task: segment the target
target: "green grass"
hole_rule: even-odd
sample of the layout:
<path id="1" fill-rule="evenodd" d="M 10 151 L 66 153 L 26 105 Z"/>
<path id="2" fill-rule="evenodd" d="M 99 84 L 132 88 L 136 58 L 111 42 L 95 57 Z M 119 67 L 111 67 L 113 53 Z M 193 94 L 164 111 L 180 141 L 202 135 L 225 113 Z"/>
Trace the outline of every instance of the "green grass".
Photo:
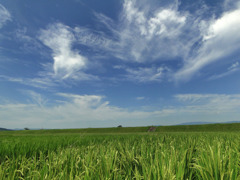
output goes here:
<path id="1" fill-rule="evenodd" d="M 226 128 L 220 125 L 220 130 L 225 128 L 225 132 L 217 132 L 215 128 L 212 132 L 206 132 L 213 127 L 206 125 L 210 128 L 205 128 L 205 132 L 194 132 L 187 126 L 175 126 L 175 132 L 163 132 L 162 126 L 157 128 L 158 132 L 150 133 L 146 132 L 149 127 L 131 128 L 124 128 L 57 130 L 22 131 L 4 132 L 0 132 L 0 179 L 87 179 L 164 179 L 168 180 L 173 179 L 216 179 L 240 179 L 240 134 L 235 130 L 230 131 Z M 173 129 L 169 129 L 165 127 L 165 131 L 173 131 Z M 192 126 L 190 128 L 196 128 L 198 127 Z M 218 128 L 218 125 L 213 126 Z M 203 125 L 198 128 L 201 129 Z"/>

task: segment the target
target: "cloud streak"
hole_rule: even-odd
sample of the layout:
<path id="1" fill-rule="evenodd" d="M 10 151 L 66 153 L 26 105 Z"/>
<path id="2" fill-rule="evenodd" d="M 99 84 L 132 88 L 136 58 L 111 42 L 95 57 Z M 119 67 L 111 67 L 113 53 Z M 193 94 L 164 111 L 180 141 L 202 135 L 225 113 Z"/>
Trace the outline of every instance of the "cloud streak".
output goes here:
<path id="1" fill-rule="evenodd" d="M 208 80 L 214 80 L 222 78 L 226 76 L 228 76 L 238 71 L 240 71 L 240 67 L 239 62 L 237 62 L 233 64 L 229 67 L 228 67 L 226 72 L 219 74 L 211 76 Z"/>
<path id="2" fill-rule="evenodd" d="M 11 14 L 10 13 L 4 6 L 0 4 L 0 27 L 1 29 L 6 22 L 11 20 Z"/>
<path id="3" fill-rule="evenodd" d="M 127 68 L 126 70 L 127 74 L 125 75 L 126 79 L 130 81 L 143 83 L 150 82 L 160 82 L 165 78 L 165 74 L 170 71 L 170 70 L 165 67 L 157 67 L 159 68 L 153 67 L 149 68 L 145 67 L 146 68 L 141 68 L 135 69 Z"/>
<path id="4" fill-rule="evenodd" d="M 231 118 L 231 113 L 238 113 L 240 109 L 240 95 L 238 94 L 229 95 L 223 94 L 180 94 L 175 96 L 175 97 L 178 101 L 183 103 L 184 107 L 182 110 L 183 111 L 194 113 L 204 113 L 201 115 L 208 114 L 225 114 L 227 113 Z"/>
<path id="5" fill-rule="evenodd" d="M 46 76 L 44 79 L 44 77 L 32 78 L 25 78 L 17 77 L 13 77 L 2 75 L 0 75 L 0 81 L 6 81 L 11 82 L 18 83 L 28 86 L 30 86 L 47 90 L 47 89 L 49 90 L 53 88 L 54 87 L 58 86 L 57 82 L 54 82 L 53 80 Z"/>

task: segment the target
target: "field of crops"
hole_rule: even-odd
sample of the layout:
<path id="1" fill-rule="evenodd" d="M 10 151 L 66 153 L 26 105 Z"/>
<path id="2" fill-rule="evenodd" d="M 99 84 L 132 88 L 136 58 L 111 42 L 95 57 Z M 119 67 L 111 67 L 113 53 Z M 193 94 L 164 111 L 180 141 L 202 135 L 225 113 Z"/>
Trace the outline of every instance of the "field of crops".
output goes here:
<path id="1" fill-rule="evenodd" d="M 0 133 L 0 179 L 164 179 L 168 180 L 175 179 L 240 179 L 240 133 L 236 132 L 203 132 L 167 132 L 161 133 L 157 132 L 153 133 L 111 133 L 107 134 L 75 133 L 67 133 L 67 130 L 62 133 L 33 133 L 38 131 L 30 131 L 26 134 L 20 132 L 12 132 Z"/>

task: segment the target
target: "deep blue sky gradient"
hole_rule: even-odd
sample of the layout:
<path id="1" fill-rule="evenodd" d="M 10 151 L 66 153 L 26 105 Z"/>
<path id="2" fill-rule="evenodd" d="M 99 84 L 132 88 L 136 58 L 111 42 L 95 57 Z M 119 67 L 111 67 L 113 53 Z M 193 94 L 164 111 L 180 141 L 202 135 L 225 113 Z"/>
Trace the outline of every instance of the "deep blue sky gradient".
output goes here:
<path id="1" fill-rule="evenodd" d="M 240 94 L 240 36 L 236 33 L 240 28 L 240 1 L 226 0 L 172 1 L 160 0 L 123 1 L 111 0 L 102 1 L 92 0 L 51 0 L 35 1 L 1 0 L 0 5 L 0 127 L 15 128 L 29 127 L 62 128 L 104 127 L 122 125 L 126 126 L 168 125 L 194 121 L 219 122 L 239 120 Z"/>

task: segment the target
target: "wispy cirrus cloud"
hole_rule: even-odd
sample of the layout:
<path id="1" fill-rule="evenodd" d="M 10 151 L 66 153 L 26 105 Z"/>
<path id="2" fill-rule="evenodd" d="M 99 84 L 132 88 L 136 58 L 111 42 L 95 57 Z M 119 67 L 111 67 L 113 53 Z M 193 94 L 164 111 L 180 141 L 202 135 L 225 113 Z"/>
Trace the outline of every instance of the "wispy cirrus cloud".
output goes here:
<path id="1" fill-rule="evenodd" d="M 78 27 L 75 28 L 75 34 L 77 38 L 77 42 L 88 47 L 98 53 L 124 60 L 124 62 L 134 62 L 140 64 L 144 63 L 147 64 L 155 61 L 159 62 L 170 61 L 173 59 L 177 59 L 178 63 L 186 65 L 192 58 L 192 55 L 196 48 L 196 44 L 203 36 L 202 32 L 208 27 L 208 23 L 204 23 L 202 19 L 186 11 L 180 11 L 178 8 L 179 5 L 177 1 L 160 6 L 157 1 L 149 1 L 151 2 L 142 1 L 138 3 L 134 0 L 127 0 L 123 2 L 123 7 L 118 20 L 114 21 L 110 18 L 100 13 L 94 13 L 99 22 L 105 26 L 110 33 L 107 34 L 100 31 L 97 32 L 90 29 Z M 146 73 L 144 78 L 144 71 L 141 75 L 141 72 L 145 70 L 140 68 L 137 70 L 132 70 L 131 68 L 127 68 L 126 76 L 127 76 L 131 79 L 131 75 L 138 74 L 140 78 L 138 82 L 146 82 L 147 79 L 160 82 L 160 78 L 159 74 L 156 70 L 145 68 Z M 181 74 L 185 70 L 180 69 L 178 73 L 175 66 L 175 69 L 169 77 L 170 74 L 164 75 L 167 80 L 171 79 L 178 81 L 178 74 Z M 171 65 L 168 64 L 168 69 L 172 69 Z M 158 69 L 156 66 L 154 69 Z"/>
<path id="2" fill-rule="evenodd" d="M 30 78 L 18 77 L 13 77 L 4 75 L 0 75 L 0 81 L 5 81 L 17 83 L 25 85 L 34 87 L 43 89 L 47 89 L 49 90 L 53 88 L 54 87 L 58 86 L 58 82 L 54 81 L 50 78 L 48 76 L 44 77 L 45 75 L 41 77 Z"/>
<path id="3" fill-rule="evenodd" d="M 175 95 L 175 97 L 178 101 L 183 103 L 184 105 L 183 110 L 184 112 L 184 109 L 189 112 L 194 113 L 201 112 L 207 114 L 221 114 L 229 113 L 229 116 L 231 116 L 230 113 L 238 113 L 240 109 L 240 95 L 238 94 L 227 95 L 225 94 L 177 94 L 179 95 Z"/>
<path id="4" fill-rule="evenodd" d="M 125 62 L 126 69 L 125 80 L 133 80 L 140 83 L 150 81 L 160 82 L 164 79 L 170 79 L 169 72 L 158 67 L 142 68 L 141 64 L 145 63 L 146 64 L 151 63 L 154 61 L 166 61 L 166 59 L 173 59 L 177 57 L 185 57 L 191 50 L 192 45 L 199 39 L 198 33 L 199 31 L 195 22 L 195 21 L 187 12 L 179 11 L 177 2 L 169 3 L 168 5 L 156 8 L 157 1 L 150 1 L 147 6 L 145 6 L 147 2 L 143 1 L 140 4 L 133 0 L 128 1 L 124 1 L 122 10 L 119 15 L 119 19 L 115 21 L 101 13 L 94 13 L 99 22 L 107 28 L 109 33 L 106 33 L 102 31 L 94 31 L 90 29 L 82 27 L 74 27 L 74 34 L 76 38 L 76 42 L 88 48 L 93 53 L 109 57 L 114 57 L 122 60 Z M 134 69 L 127 67 L 129 62 L 139 64 L 139 67 Z M 185 31 L 189 31 L 191 26 L 191 35 L 186 36 Z M 171 67 L 167 67 L 167 69 L 171 69 Z"/>
<path id="5" fill-rule="evenodd" d="M 2 27 L 6 22 L 11 20 L 11 15 L 9 11 L 2 5 L 0 3 L 0 28 L 2 28 Z"/>
<path id="6" fill-rule="evenodd" d="M 143 67 L 145 68 L 141 68 L 135 69 L 127 68 L 125 69 L 127 73 L 123 76 L 127 77 L 125 78 L 130 81 L 143 83 L 150 82 L 161 82 L 166 76 L 167 72 L 171 71 L 168 68 L 164 67 L 157 67 L 159 68 L 153 67 L 149 67 L 151 68 Z"/>
<path id="7" fill-rule="evenodd" d="M 220 61 L 234 53 L 236 53 L 240 45 L 239 28 L 239 5 L 235 2 L 235 6 L 230 6 L 223 11 L 221 15 L 216 17 L 214 13 L 210 18 L 205 18 L 200 14 L 205 14 L 202 11 L 207 11 L 207 8 L 201 8 L 201 11 L 195 14 L 182 10 L 177 9 L 179 5 L 177 1 L 157 8 L 155 1 L 137 3 L 135 0 L 124 1 L 122 11 L 119 20 L 115 22 L 102 14 L 95 13 L 99 21 L 107 27 L 114 38 L 111 38 L 106 35 L 102 36 L 88 30 L 87 37 L 94 40 L 98 45 L 94 47 L 100 49 L 116 57 L 124 60 L 128 62 L 146 63 L 150 63 L 154 61 L 168 61 L 172 59 L 177 59 L 178 67 L 174 66 L 171 76 L 165 76 L 165 78 L 170 79 L 177 82 L 190 80 L 200 71 L 207 66 L 217 61 Z M 94 45 L 87 43 L 84 44 L 90 47 Z M 79 41 L 86 38 L 79 36 Z M 225 6 L 230 3 L 225 2 Z M 168 68 L 172 69 L 170 64 Z"/>
<path id="8" fill-rule="evenodd" d="M 235 62 L 237 63 L 233 63 L 230 67 L 227 68 L 226 72 L 220 74 L 214 75 L 209 78 L 209 80 L 213 80 L 222 78 L 226 76 L 228 76 L 238 71 L 240 71 L 240 66 L 239 62 Z"/>
<path id="9" fill-rule="evenodd" d="M 183 68 L 182 68 L 174 75 L 176 80 L 186 80 L 190 79 L 198 72 L 203 68 L 208 65 L 217 61 L 223 60 L 225 58 L 239 52 L 240 44 L 240 36 L 239 32 L 240 28 L 240 8 L 232 10 L 227 11 L 229 12 L 224 12 L 221 17 L 212 21 L 209 26 L 205 30 L 205 35 L 203 32 L 203 37 L 201 45 L 194 56 L 190 56 L 185 59 Z"/>
<path id="10" fill-rule="evenodd" d="M 23 94 L 24 94 L 30 98 L 33 105 L 34 104 L 35 104 L 39 106 L 40 107 L 44 107 L 47 103 L 48 100 L 39 93 L 36 92 L 31 90 L 22 90 Z"/>

